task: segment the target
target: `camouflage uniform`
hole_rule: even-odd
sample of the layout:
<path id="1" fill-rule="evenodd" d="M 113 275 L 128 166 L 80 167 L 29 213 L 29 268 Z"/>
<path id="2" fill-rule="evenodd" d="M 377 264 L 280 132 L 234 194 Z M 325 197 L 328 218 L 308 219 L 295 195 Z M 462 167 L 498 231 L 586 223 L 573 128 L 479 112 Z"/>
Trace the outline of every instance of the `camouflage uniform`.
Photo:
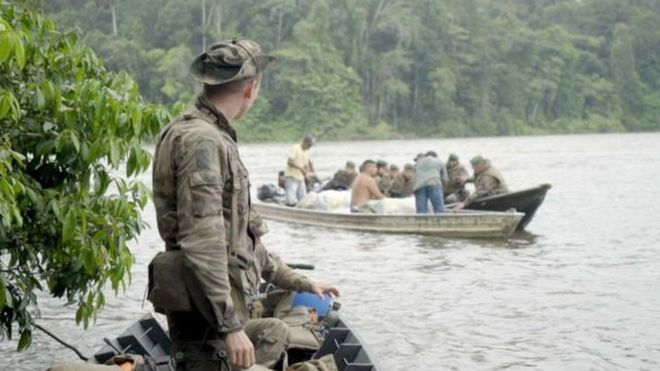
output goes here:
<path id="1" fill-rule="evenodd" d="M 487 162 L 487 167 L 482 171 L 475 175 L 474 183 L 475 185 L 475 192 L 470 196 L 469 200 L 472 201 L 477 199 L 501 194 L 508 193 L 508 188 L 501 173 L 491 164 L 489 160 L 483 160 Z"/>
<path id="2" fill-rule="evenodd" d="M 389 197 L 400 198 L 412 196 L 414 192 L 413 193 L 414 178 L 409 179 L 409 180 L 404 177 L 402 172 L 396 176 L 395 176 L 389 189 Z"/>
<path id="3" fill-rule="evenodd" d="M 256 241 L 258 237 L 267 232 L 267 228 L 259 216 L 251 210 L 250 203 L 248 173 L 239 155 L 235 132 L 225 117 L 205 97 L 200 97 L 193 107 L 165 127 L 161 132 L 154 156 L 153 171 L 153 190 L 159 231 L 168 251 L 179 250 L 182 254 L 185 288 L 190 297 L 192 311 L 166 310 L 172 341 L 172 355 L 179 370 L 222 370 L 224 361 L 222 341 L 224 334 L 244 330 L 255 346 L 257 363 L 271 367 L 286 347 L 287 327 L 282 321 L 275 319 L 256 319 L 261 316 L 260 303 L 255 300 L 261 277 L 284 289 L 310 291 L 313 282 L 288 267 Z M 191 69 L 198 79 L 205 83 L 223 83 L 203 73 L 223 63 L 242 63 L 241 71 L 246 71 L 244 78 L 253 76 L 264 68 L 257 44 L 246 40 L 215 45 L 196 60 Z M 205 58 L 212 67 L 195 67 L 200 58 Z"/>

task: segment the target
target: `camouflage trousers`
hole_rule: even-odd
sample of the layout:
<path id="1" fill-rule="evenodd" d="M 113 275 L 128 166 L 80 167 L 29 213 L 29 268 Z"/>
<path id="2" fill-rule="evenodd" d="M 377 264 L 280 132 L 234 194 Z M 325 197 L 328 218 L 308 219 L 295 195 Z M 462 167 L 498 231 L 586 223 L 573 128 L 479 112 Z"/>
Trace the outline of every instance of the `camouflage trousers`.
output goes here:
<path id="1" fill-rule="evenodd" d="M 232 370 L 228 365 L 229 361 L 226 356 L 222 335 L 216 330 L 209 328 L 208 324 L 200 314 L 195 312 L 173 312 L 168 314 L 168 319 L 170 334 L 172 341 L 171 355 L 178 371 L 225 371 Z M 270 369 L 275 366 L 281 358 L 286 348 L 289 331 L 288 326 L 282 321 L 276 318 L 264 318 L 248 320 L 243 329 L 253 344 L 255 349 L 256 365 L 249 370 L 253 371 Z"/>

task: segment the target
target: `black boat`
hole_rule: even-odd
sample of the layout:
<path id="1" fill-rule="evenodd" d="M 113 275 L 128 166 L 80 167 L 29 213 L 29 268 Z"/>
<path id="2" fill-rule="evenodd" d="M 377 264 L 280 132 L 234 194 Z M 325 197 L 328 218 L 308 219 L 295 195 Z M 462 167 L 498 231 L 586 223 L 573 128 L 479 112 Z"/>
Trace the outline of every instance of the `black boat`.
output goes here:
<path id="1" fill-rule="evenodd" d="M 111 340 L 105 339 L 106 345 L 92 356 L 88 362 L 95 364 L 103 364 L 117 354 L 135 354 L 150 357 L 157 366 L 158 371 L 174 371 L 170 361 L 170 350 L 171 342 L 166 331 L 151 314 L 147 315 L 134 323 L 116 338 Z M 371 356 L 361 340 L 348 323 L 338 315 L 331 321 L 324 321 L 326 327 L 323 331 L 323 340 L 318 350 L 314 351 L 295 349 L 288 350 L 290 359 L 301 360 L 301 354 L 307 353 L 306 359 L 317 359 L 328 354 L 333 354 L 335 362 L 339 371 L 378 371 L 379 369 L 372 360 Z"/>
<path id="2" fill-rule="evenodd" d="M 500 211 L 506 211 L 512 209 L 525 214 L 518 225 L 517 230 L 523 230 L 531 221 L 537 210 L 544 201 L 547 191 L 551 188 L 551 184 L 543 184 L 536 187 L 515 192 L 482 198 L 470 202 L 465 208 L 473 210 Z"/>

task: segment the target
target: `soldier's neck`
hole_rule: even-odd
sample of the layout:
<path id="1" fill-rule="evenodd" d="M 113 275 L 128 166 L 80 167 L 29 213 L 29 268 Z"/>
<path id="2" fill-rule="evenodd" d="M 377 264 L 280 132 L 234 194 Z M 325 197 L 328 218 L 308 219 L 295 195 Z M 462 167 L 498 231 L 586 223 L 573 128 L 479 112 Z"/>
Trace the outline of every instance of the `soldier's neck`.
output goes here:
<path id="1" fill-rule="evenodd" d="M 209 101 L 216 109 L 218 111 L 224 115 L 227 120 L 229 124 L 232 124 L 236 119 L 240 117 L 242 108 L 242 102 L 235 97 L 229 96 L 223 96 L 225 97 L 216 98 Z"/>

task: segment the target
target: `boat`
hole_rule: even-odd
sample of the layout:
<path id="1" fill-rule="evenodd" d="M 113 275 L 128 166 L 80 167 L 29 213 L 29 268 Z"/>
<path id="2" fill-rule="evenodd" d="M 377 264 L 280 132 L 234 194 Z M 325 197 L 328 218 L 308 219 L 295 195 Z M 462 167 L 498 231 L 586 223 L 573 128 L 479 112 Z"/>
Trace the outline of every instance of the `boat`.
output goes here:
<path id="1" fill-rule="evenodd" d="M 368 214 L 324 211 L 282 206 L 271 203 L 253 203 L 252 207 L 265 218 L 272 220 L 313 226 L 382 233 L 400 233 L 423 234 L 455 238 L 509 238 L 512 234 L 523 217 L 523 213 L 512 211 L 500 212 L 467 210 L 455 211 L 450 211 L 440 214 Z"/>
<path id="2" fill-rule="evenodd" d="M 135 322 L 117 337 L 111 340 L 104 339 L 106 345 L 94 354 L 87 362 L 94 364 L 103 364 L 117 354 L 135 354 L 143 356 L 149 356 L 159 371 L 175 371 L 170 362 L 170 353 L 171 343 L 167 332 L 151 314 L 147 314 L 141 319 Z M 323 340 L 318 350 L 314 351 L 295 349 L 289 350 L 289 359 L 307 360 L 320 358 L 331 353 L 339 371 L 377 371 L 381 370 L 373 360 L 372 354 L 365 346 L 363 342 L 348 321 L 338 315 L 330 321 L 324 321 Z M 301 358 L 301 353 L 306 355 Z"/>
<path id="3" fill-rule="evenodd" d="M 543 202 L 548 191 L 551 187 L 551 184 L 543 184 L 536 187 L 514 192 L 493 196 L 481 198 L 473 201 L 466 205 L 464 209 L 486 211 L 505 211 L 513 209 L 524 214 L 524 216 L 517 226 L 517 230 L 522 230 L 530 223 L 536 212 Z"/>

